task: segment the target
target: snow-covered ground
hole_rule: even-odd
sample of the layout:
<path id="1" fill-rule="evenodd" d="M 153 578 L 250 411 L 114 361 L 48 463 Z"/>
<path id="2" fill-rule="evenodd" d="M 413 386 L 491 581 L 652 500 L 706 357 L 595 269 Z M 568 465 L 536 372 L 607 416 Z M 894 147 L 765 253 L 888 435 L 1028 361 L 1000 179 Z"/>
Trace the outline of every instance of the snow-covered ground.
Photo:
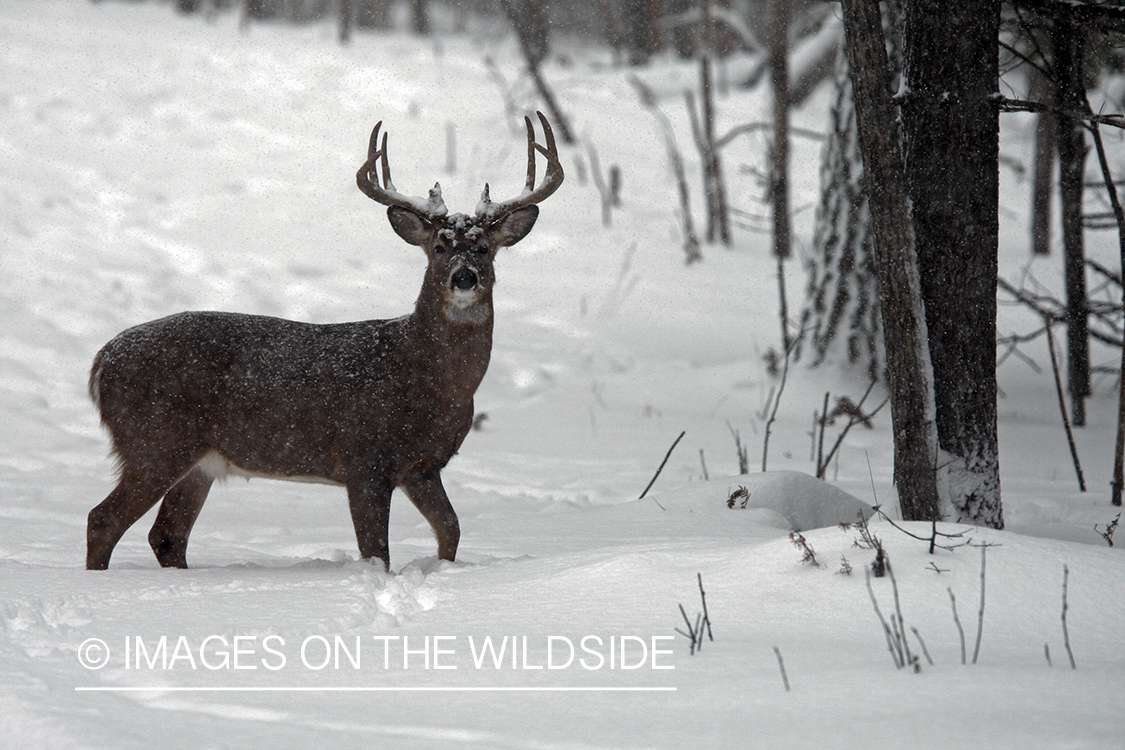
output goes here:
<path id="1" fill-rule="evenodd" d="M 1113 382 L 1099 382 L 1077 442 L 1091 492 L 1078 493 L 1049 374 L 1012 357 L 999 372 L 1005 532 L 942 524 L 988 545 L 985 606 L 978 664 L 964 666 L 949 593 L 954 593 L 971 660 L 977 631 L 982 555 L 975 547 L 934 553 L 881 520 L 871 522 L 895 564 L 902 615 L 929 647 L 919 674 L 894 668 L 863 578 L 873 554 L 837 525 L 855 509 L 808 478 L 811 422 L 826 390 L 857 399 L 867 385 L 860 374 L 792 367 L 770 440 L 768 474 L 739 477 L 730 428 L 737 428 L 759 468 L 770 379 L 762 355 L 778 345 L 777 284 L 766 235 L 740 232 L 733 249 L 705 248 L 705 263 L 683 266 L 674 190 L 657 124 L 605 52 L 560 43 L 569 62 L 547 68 L 579 136 L 624 173 L 624 205 L 604 229 L 584 146 L 563 148 L 568 182 L 545 204 L 533 234 L 498 259 L 496 345 L 476 406 L 489 417 L 443 474 L 463 528 L 457 563 L 437 562 L 429 527 L 401 497 L 392 508 L 391 576 L 359 561 L 342 489 L 256 480 L 216 486 L 192 536 L 189 571 L 160 570 L 145 541 L 151 515 L 129 530 L 104 574 L 83 571 L 85 515 L 113 487 L 113 462 L 84 387 L 92 354 L 122 328 L 182 309 L 230 309 L 323 322 L 399 316 L 411 308 L 425 264 L 420 252 L 403 244 L 353 182 L 375 120 L 386 122 L 397 186 L 417 195 L 439 178 L 452 210 L 469 210 L 486 180 L 496 197 L 515 193 L 522 183 L 523 135 L 504 107 L 508 94 L 522 113 L 537 106 L 508 36 L 486 27 L 436 42 L 402 34 L 359 34 L 348 48 L 336 45 L 332 26 L 258 26 L 242 36 L 234 16 L 183 18 L 161 3 L 0 0 L 0 414 L 0 746 L 16 748 L 263 748 L 351 747 L 610 748 L 857 747 L 1119 748 L 1125 735 L 1125 558 L 1096 534 L 1116 515 L 1107 503 L 1114 420 Z M 834 486 L 867 503 L 894 504 L 889 414 L 881 412 L 873 430 L 852 429 L 830 474 Z M 1026 266 L 1027 183 L 1017 169 L 1002 168 L 1002 271 L 1017 280 Z M 764 141 L 746 138 L 725 153 L 731 200 L 757 213 Z M 694 80 L 693 67 L 662 60 L 636 73 L 658 92 L 685 148 L 691 142 L 680 91 Z M 794 202 L 800 250 L 808 244 L 820 143 L 795 137 Z M 762 93 L 734 92 L 719 101 L 722 128 L 767 117 Z M 697 574 L 703 579 L 714 639 L 690 656 L 679 605 L 693 618 L 701 608 Z M 1026 166 L 1030 120 L 1007 115 L 1002 151 Z M 795 114 L 802 127 L 824 129 L 826 95 Z M 1064 564 L 1069 571 L 1067 623 L 1077 671 L 1067 663 L 1061 622 Z M 1001 332 L 1028 331 L 1036 324 L 1018 309 L 1001 308 Z M 795 518 L 821 565 L 806 564 L 787 536 Z M 1036 261 L 1030 273 L 1058 291 L 1058 258 Z M 679 432 L 687 431 L 647 498 L 636 500 Z M 1092 252 L 1114 266 L 1114 237 L 1091 234 Z M 871 582 L 884 615 L 895 611 L 889 578 Z M 790 304 L 799 299 L 804 272 L 789 263 Z M 727 509 L 728 493 L 744 484 L 750 508 Z M 504 91 L 484 61 L 489 56 L 513 88 Z M 457 146 L 451 173 L 445 139 L 451 126 Z M 1030 345 L 1026 352 L 1047 367 L 1046 350 Z M 782 656 L 791 691 L 786 692 L 774 647 Z"/>

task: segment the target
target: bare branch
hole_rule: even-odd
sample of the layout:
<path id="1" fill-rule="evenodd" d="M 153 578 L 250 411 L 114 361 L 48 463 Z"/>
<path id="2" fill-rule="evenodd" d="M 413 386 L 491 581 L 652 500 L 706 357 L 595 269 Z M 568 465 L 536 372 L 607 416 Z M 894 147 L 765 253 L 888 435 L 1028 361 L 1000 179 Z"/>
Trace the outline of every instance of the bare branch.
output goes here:
<path id="1" fill-rule="evenodd" d="M 1125 129 L 1125 115 L 1119 114 L 1102 115 L 1093 113 L 1088 110 L 1084 112 L 1026 100 L 1011 99 L 998 94 L 994 99 L 1002 112 L 1048 112 L 1082 121 Z"/>

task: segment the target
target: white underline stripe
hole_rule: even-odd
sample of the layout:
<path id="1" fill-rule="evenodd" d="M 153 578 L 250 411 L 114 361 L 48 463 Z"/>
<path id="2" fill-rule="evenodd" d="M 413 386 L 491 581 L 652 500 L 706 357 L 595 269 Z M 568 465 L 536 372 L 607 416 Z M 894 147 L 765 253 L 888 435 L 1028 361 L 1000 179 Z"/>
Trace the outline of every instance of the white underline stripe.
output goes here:
<path id="1" fill-rule="evenodd" d="M 199 687 L 183 686 L 94 686 L 90 687 L 76 686 L 75 692 L 676 692 L 677 687 L 629 687 L 563 686 L 554 687 L 534 686 L 521 687 L 513 686 L 400 686 L 329 686 L 323 687 L 277 686 L 250 687 L 234 686 L 203 686 Z"/>

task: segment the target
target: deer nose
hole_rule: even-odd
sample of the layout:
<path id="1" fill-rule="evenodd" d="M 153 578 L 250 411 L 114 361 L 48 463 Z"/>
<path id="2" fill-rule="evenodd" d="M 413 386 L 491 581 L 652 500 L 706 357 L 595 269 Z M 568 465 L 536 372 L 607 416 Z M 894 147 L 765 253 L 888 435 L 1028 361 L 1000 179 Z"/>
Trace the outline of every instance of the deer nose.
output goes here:
<path id="1" fill-rule="evenodd" d="M 470 290 L 477 286 L 478 282 L 478 276 L 473 270 L 467 267 L 461 267 L 451 276 L 451 284 L 454 289 L 463 290 Z"/>

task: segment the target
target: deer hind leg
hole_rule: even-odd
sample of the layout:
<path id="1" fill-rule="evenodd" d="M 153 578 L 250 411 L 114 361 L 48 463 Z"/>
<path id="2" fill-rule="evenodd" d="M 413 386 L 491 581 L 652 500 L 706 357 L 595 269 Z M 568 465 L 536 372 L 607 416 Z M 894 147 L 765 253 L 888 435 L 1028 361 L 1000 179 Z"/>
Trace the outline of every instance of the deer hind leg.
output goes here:
<path id="1" fill-rule="evenodd" d="M 197 466 L 190 471 L 165 495 L 157 516 L 148 536 L 149 543 L 162 567 L 187 568 L 186 551 L 189 536 L 213 482 L 212 477 Z"/>
<path id="2" fill-rule="evenodd" d="M 117 486 L 101 503 L 93 508 L 88 515 L 87 538 L 87 570 L 103 570 L 107 568 L 114 548 L 124 533 L 168 492 L 192 465 L 192 461 L 175 461 L 157 458 L 149 461 L 128 460 L 124 462 L 121 477 Z"/>
<path id="3" fill-rule="evenodd" d="M 453 561 L 458 547 L 460 534 L 458 518 L 449 500 L 438 473 L 434 472 L 408 478 L 403 484 L 403 488 L 409 498 L 430 524 L 437 540 L 439 559 Z"/>

